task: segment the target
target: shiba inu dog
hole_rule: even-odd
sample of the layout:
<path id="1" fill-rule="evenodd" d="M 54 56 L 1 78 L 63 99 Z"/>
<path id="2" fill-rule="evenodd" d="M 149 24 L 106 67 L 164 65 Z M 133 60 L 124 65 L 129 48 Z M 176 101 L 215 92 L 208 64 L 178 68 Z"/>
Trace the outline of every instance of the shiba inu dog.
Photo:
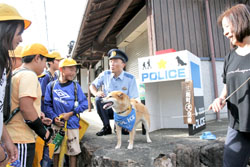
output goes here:
<path id="1" fill-rule="evenodd" d="M 121 147 L 121 129 L 123 128 L 128 130 L 129 132 L 129 142 L 128 149 L 133 149 L 134 138 L 135 134 L 136 127 L 139 122 L 143 123 L 146 130 L 146 134 L 147 142 L 151 142 L 149 135 L 150 121 L 150 117 L 147 108 L 141 103 L 140 103 L 134 99 L 130 99 L 127 95 L 122 92 L 118 91 L 114 91 L 110 93 L 109 93 L 107 97 L 103 98 L 103 102 L 104 104 L 103 109 L 108 109 L 112 108 L 114 112 L 114 118 L 116 126 L 117 134 L 117 144 L 115 148 L 118 149 Z"/>

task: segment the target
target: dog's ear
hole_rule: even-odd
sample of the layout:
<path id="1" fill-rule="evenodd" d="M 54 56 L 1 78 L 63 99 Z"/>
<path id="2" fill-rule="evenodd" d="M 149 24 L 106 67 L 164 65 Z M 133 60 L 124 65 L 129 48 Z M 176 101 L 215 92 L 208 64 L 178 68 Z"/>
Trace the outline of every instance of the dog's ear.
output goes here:
<path id="1" fill-rule="evenodd" d="M 123 93 L 121 92 L 118 93 L 119 98 L 122 98 L 123 97 Z"/>

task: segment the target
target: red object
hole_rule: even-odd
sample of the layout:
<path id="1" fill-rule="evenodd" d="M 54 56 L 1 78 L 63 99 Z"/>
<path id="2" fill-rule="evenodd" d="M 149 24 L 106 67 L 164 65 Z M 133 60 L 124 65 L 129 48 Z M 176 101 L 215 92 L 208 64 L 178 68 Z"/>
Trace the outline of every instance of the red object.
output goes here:
<path id="1" fill-rule="evenodd" d="M 176 50 L 171 48 L 171 49 L 164 50 L 156 51 L 156 55 L 164 54 L 167 53 L 176 52 Z"/>

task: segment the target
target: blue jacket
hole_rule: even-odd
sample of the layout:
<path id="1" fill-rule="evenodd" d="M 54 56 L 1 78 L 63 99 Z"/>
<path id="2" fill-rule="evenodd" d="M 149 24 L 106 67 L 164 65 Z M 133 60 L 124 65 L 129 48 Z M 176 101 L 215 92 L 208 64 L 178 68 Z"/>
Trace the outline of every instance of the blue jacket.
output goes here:
<path id="1" fill-rule="evenodd" d="M 73 111 L 74 115 L 70 117 L 67 124 L 67 128 L 70 129 L 75 129 L 79 128 L 79 119 L 76 115 L 82 112 L 88 108 L 88 102 L 79 84 L 77 82 L 77 93 L 78 101 L 79 105 L 76 107 L 74 107 L 75 99 L 74 90 L 75 92 L 75 87 L 73 82 L 72 81 L 62 84 L 57 80 L 56 79 L 54 86 L 52 94 L 51 93 L 51 86 L 52 82 L 49 83 L 46 88 L 45 99 L 44 97 L 45 110 L 44 112 L 46 116 L 53 120 L 61 114 L 63 113 L 67 113 Z"/>
<path id="2" fill-rule="evenodd" d="M 53 81 L 58 79 L 58 77 L 56 73 L 54 74 L 54 78 L 49 71 L 45 71 L 44 74 L 46 75 L 40 78 L 37 79 L 39 80 L 41 87 L 42 93 L 42 97 L 45 97 L 45 94 L 46 88 L 49 82 Z M 45 109 L 44 105 L 44 102 L 45 101 L 41 100 L 41 110 L 43 113 Z"/>

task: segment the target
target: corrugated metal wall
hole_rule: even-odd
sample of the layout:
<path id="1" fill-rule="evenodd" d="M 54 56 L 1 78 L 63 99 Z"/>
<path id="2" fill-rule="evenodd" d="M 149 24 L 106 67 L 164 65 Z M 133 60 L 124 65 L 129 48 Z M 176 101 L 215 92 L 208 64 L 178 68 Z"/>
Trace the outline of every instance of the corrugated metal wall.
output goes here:
<path id="1" fill-rule="evenodd" d="M 209 57 L 209 45 L 207 29 L 206 15 L 205 4 L 205 0 L 151 0 L 154 16 L 155 33 L 156 43 L 156 51 L 172 48 L 179 50 L 183 50 L 187 49 L 196 55 L 200 57 Z M 226 9 L 230 7 L 235 4 L 243 2 L 239 0 L 209 0 L 210 13 L 211 13 L 212 30 L 215 48 L 215 54 L 216 58 L 223 58 L 230 49 L 229 41 L 223 36 L 222 30 L 217 24 L 217 17 Z"/>
<path id="2" fill-rule="evenodd" d="M 139 77 L 138 62 L 138 58 L 141 57 L 145 57 L 149 56 L 148 39 L 147 30 L 141 34 L 141 35 L 128 45 L 125 47 L 125 51 L 128 56 L 129 60 L 127 64 L 126 65 L 126 71 L 132 74 L 138 79 Z"/>

